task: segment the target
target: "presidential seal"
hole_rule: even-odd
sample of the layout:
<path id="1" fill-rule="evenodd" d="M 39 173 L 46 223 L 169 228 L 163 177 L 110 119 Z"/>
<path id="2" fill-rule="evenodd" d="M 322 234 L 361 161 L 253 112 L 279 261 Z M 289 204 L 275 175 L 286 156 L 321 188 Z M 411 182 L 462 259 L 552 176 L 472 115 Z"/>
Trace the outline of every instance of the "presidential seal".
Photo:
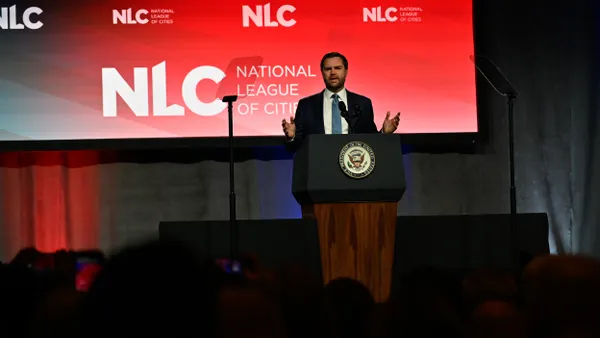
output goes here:
<path id="1" fill-rule="evenodd" d="M 363 142 L 358 141 L 354 141 L 345 145 L 340 152 L 339 157 L 339 163 L 342 170 L 349 177 L 356 179 L 364 178 L 370 175 L 374 168 L 375 164 L 375 156 L 373 150 L 368 145 Z"/>

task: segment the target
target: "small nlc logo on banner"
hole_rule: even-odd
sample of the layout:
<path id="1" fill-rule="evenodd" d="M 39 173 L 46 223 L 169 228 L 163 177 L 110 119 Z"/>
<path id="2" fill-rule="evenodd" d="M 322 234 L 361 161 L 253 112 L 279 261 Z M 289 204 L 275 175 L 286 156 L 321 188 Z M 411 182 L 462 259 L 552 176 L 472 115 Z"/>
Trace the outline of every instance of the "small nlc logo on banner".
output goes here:
<path id="1" fill-rule="evenodd" d="M 14 5 L 10 7 L 0 7 L 0 29 L 7 30 L 22 30 L 27 29 L 36 30 L 42 27 L 43 24 L 37 17 L 43 13 L 42 9 L 38 7 L 30 7 L 21 13 L 18 10 L 17 6 Z"/>
<path id="2" fill-rule="evenodd" d="M 283 5 L 276 9 L 272 9 L 270 3 L 263 5 L 258 5 L 255 10 L 250 6 L 246 5 L 242 6 L 242 27 L 251 27 L 251 21 L 255 27 L 276 27 L 280 26 L 287 27 L 292 27 L 297 23 L 295 19 L 291 18 L 286 18 L 286 13 L 292 13 L 296 11 L 296 8 L 292 5 Z"/>
<path id="3" fill-rule="evenodd" d="M 112 21 L 113 25 L 123 24 L 126 25 L 143 25 L 150 24 L 154 25 L 159 24 L 163 25 L 166 24 L 170 25 L 174 23 L 173 16 L 175 12 L 173 9 L 165 8 L 139 9 L 135 10 L 131 8 L 126 9 L 113 9 L 112 14 Z"/>
<path id="4" fill-rule="evenodd" d="M 375 165 L 375 155 L 371 147 L 365 143 L 360 141 L 353 141 L 345 145 L 340 152 L 339 157 L 339 163 L 342 170 L 349 177 L 357 179 L 365 178 L 371 174 Z"/>

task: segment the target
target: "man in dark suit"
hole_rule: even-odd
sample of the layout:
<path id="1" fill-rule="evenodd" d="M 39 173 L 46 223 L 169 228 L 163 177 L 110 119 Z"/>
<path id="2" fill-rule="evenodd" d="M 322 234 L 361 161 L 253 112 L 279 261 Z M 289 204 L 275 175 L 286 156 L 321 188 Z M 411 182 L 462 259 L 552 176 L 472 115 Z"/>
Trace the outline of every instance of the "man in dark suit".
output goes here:
<path id="1" fill-rule="evenodd" d="M 295 117 L 291 117 L 289 122 L 284 119 L 281 124 L 286 138 L 286 146 L 291 151 L 296 151 L 306 136 L 313 134 L 341 134 L 382 133 L 391 134 L 396 130 L 399 123 L 400 113 L 390 120 L 390 111 L 386 116 L 382 127 L 379 131 L 374 121 L 374 113 L 372 103 L 369 98 L 346 90 L 345 84 L 348 67 L 348 62 L 345 56 L 336 52 L 330 52 L 323 57 L 320 64 L 321 71 L 326 88 L 322 92 L 303 98 L 298 102 Z M 344 103 L 347 111 L 343 112 L 340 108 L 340 102 Z"/>

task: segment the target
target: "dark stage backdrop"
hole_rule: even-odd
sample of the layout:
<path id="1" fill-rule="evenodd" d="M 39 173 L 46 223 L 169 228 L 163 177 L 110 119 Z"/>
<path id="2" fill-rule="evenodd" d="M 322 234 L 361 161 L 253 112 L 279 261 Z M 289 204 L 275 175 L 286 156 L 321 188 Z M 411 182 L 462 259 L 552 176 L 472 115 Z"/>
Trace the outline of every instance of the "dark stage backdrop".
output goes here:
<path id="1" fill-rule="evenodd" d="M 598 28 L 593 25 L 597 13 L 593 0 L 571 1 L 556 7 L 545 1 L 500 1 L 476 0 L 477 52 L 494 59 L 521 94 L 516 103 L 516 174 L 519 212 L 547 212 L 551 221 L 550 244 L 554 252 L 587 252 L 600 257 L 599 207 L 600 163 L 598 108 L 598 84 L 600 77 L 597 62 Z M 1 202 L 0 233 L 0 259 L 9 260 L 22 246 L 35 245 L 42 250 L 51 251 L 64 247 L 76 249 L 94 247 L 111 250 L 133 241 L 156 235 L 159 221 L 228 219 L 228 165 L 204 151 L 189 155 L 176 152 L 147 154 L 83 152 L 21 153 L 2 154 L 0 173 Z M 400 204 L 399 215 L 414 215 L 506 213 L 509 209 L 506 102 L 482 81 L 479 86 L 480 108 L 488 114 L 492 141 L 480 155 L 411 153 L 404 157 L 409 188 Z M 254 149 L 251 157 L 237 164 L 238 214 L 240 218 L 292 218 L 300 216 L 300 211 L 290 192 L 291 160 L 281 149 Z"/>

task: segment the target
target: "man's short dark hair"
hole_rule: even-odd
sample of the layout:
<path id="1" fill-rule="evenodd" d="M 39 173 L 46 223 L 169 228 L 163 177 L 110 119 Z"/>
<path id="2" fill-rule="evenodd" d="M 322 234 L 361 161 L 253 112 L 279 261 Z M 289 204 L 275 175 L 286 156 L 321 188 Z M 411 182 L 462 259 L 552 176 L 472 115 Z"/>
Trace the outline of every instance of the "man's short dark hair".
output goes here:
<path id="1" fill-rule="evenodd" d="M 337 57 L 341 58 L 345 69 L 348 69 L 348 61 L 346 57 L 340 53 L 338 52 L 332 52 L 325 54 L 321 60 L 320 65 L 320 67 L 321 71 L 324 67 L 324 64 L 327 59 L 329 59 Z"/>

